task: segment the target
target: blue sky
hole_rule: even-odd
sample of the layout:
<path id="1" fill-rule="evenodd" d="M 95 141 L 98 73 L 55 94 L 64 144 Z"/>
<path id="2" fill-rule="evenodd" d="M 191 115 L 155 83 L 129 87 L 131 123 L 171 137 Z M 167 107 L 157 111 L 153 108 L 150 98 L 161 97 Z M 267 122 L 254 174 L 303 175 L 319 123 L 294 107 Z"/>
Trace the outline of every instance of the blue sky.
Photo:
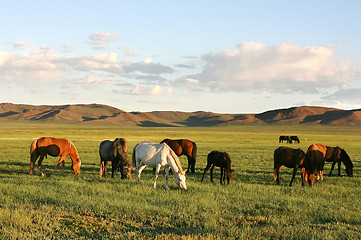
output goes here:
<path id="1" fill-rule="evenodd" d="M 209 111 L 223 113 L 257 113 L 273 109 L 307 105 L 313 105 L 346 109 L 361 108 L 361 31 L 359 31 L 361 2 L 356 1 L 161 1 L 20 1 L 1 1 L 0 28 L 0 102 L 61 105 L 66 104 L 97 103 L 110 105 L 126 111 L 150 111 L 161 110 L 184 111 Z"/>

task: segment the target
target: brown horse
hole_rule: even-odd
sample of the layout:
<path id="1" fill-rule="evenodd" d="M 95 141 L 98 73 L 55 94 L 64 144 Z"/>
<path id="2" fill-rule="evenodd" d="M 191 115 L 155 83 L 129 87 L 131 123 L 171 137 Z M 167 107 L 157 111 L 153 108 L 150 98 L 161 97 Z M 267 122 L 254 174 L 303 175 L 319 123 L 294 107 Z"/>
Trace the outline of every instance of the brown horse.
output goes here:
<path id="1" fill-rule="evenodd" d="M 299 136 L 290 136 L 291 144 L 292 142 L 293 141 L 299 143 L 300 143 L 300 141 L 298 137 Z"/>
<path id="2" fill-rule="evenodd" d="M 278 183 L 276 184 L 280 184 L 279 179 L 279 173 L 283 166 L 285 166 L 289 168 L 294 168 L 293 173 L 289 186 L 292 186 L 292 184 L 296 174 L 298 168 L 302 168 L 302 174 L 301 172 L 302 180 L 302 186 L 304 186 L 304 173 L 303 164 L 306 157 L 306 155 L 303 150 L 299 149 L 295 149 L 286 147 L 278 147 L 274 152 L 274 180 Z"/>
<path id="3" fill-rule="evenodd" d="M 318 144 L 313 144 L 309 146 L 309 147 L 306 154 L 306 158 L 304 162 L 304 166 L 306 171 L 306 178 L 311 186 L 313 186 L 316 178 L 316 171 L 318 176 L 317 178 L 322 179 L 323 179 L 323 166 L 325 161 L 325 157 L 327 150 L 327 149 L 324 145 Z"/>
<path id="4" fill-rule="evenodd" d="M 113 141 L 106 140 L 101 143 L 99 147 L 100 163 L 100 171 L 99 173 L 101 178 L 106 178 L 106 170 L 108 162 L 111 161 L 112 163 L 112 178 L 114 178 L 114 172 L 120 165 L 121 174 L 121 178 L 124 179 L 124 178 L 131 179 L 131 173 L 132 167 L 131 163 L 128 158 L 127 153 L 127 143 L 126 139 L 122 138 L 117 138 Z"/>
<path id="5" fill-rule="evenodd" d="M 214 170 L 217 166 L 221 168 L 221 172 L 220 183 L 225 183 L 225 179 L 227 176 L 227 183 L 230 184 L 232 179 L 234 169 L 233 171 L 231 168 L 231 160 L 229 154 L 225 152 L 213 151 L 208 154 L 207 159 L 207 165 L 204 171 L 204 173 L 201 181 L 203 182 L 205 178 L 205 175 L 209 168 L 211 168 L 210 173 L 211 182 L 213 182 L 213 174 Z"/>
<path id="6" fill-rule="evenodd" d="M 54 175 L 60 164 L 63 164 L 63 176 L 64 174 L 64 162 L 66 157 L 70 156 L 72 163 L 72 168 L 75 174 L 80 174 L 81 161 L 80 161 L 78 152 L 76 148 L 72 142 L 66 138 L 62 138 L 42 137 L 32 142 L 30 149 L 30 153 L 31 157 L 30 162 L 30 175 L 34 174 L 33 173 L 34 165 L 39 157 L 40 156 L 38 163 L 41 176 L 44 176 L 42 169 L 42 163 L 43 159 L 49 155 L 54 157 L 61 156 L 56 167 L 54 170 Z"/>
<path id="7" fill-rule="evenodd" d="M 346 174 L 350 177 L 354 176 L 353 175 L 353 164 L 349 156 L 344 149 L 342 149 L 339 147 L 332 147 L 326 146 L 322 144 L 315 144 L 319 150 L 323 153 L 323 157 L 324 161 L 328 162 L 332 162 L 332 166 L 329 175 L 330 177 L 337 162 L 338 166 L 338 176 L 341 176 L 341 162 L 345 164 L 346 170 Z M 324 163 L 318 170 L 317 175 L 317 179 L 323 179 L 323 169 Z M 311 146 L 308 148 L 311 148 L 312 144 Z"/>
<path id="8" fill-rule="evenodd" d="M 196 143 L 187 139 L 179 139 L 177 140 L 165 139 L 160 143 L 165 143 L 175 152 L 177 156 L 186 155 L 188 160 L 188 167 L 186 171 L 187 174 L 190 170 L 192 172 L 190 173 L 195 173 L 195 167 L 197 151 L 197 147 Z"/>

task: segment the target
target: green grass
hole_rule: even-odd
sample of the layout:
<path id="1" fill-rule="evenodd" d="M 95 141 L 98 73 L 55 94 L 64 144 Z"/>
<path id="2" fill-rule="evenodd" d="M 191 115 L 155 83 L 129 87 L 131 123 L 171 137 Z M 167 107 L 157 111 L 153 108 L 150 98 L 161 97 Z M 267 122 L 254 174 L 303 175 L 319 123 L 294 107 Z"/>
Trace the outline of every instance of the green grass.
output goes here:
<path id="1" fill-rule="evenodd" d="M 308 126 L 252 126 L 205 128 L 120 128 L 57 124 L 37 125 L 20 124 L 13 125 L 9 123 L 0 127 L 0 239 L 150 239 L 265 239 L 361 239 L 361 161 L 361 133 L 358 127 Z M 134 170 L 132 180 L 121 180 L 118 172 L 113 180 L 108 169 L 108 179 L 99 179 L 99 165 L 98 146 L 102 140 L 123 137 L 128 140 L 128 154 L 130 158 L 134 145 L 144 140 L 159 142 L 165 138 L 189 138 L 198 144 L 198 157 L 195 175 L 187 175 L 187 191 L 181 191 L 174 182 L 174 176 L 169 177 L 170 191 L 165 190 L 163 173 L 158 179 L 156 190 L 152 189 L 154 175 L 151 169 L 147 168 L 143 171 L 141 185 L 136 185 Z M 273 150 L 280 146 L 277 136 L 287 134 L 300 136 L 301 144 L 287 145 L 305 150 L 311 143 L 318 143 L 345 148 L 354 163 L 354 178 L 347 177 L 342 165 L 342 177 L 336 176 L 337 168 L 332 177 L 325 176 L 324 181 L 316 183 L 314 187 L 301 187 L 300 172 L 296 176 L 293 188 L 288 186 L 292 173 L 291 169 L 283 168 L 280 175 L 282 184 L 278 187 L 273 181 Z M 71 161 L 67 157 L 65 176 L 61 176 L 61 169 L 55 177 L 52 173 L 58 158 L 49 157 L 43 161 L 44 177 L 38 176 L 39 171 L 35 171 L 36 176 L 29 176 L 29 148 L 32 140 L 44 136 L 67 137 L 77 146 L 82 162 L 82 174 L 76 177 L 71 170 Z M 227 151 L 230 155 L 235 173 L 231 185 L 219 185 L 219 168 L 215 172 L 215 183 L 210 183 L 209 172 L 204 183 L 200 182 L 206 162 L 206 155 L 213 150 Z M 185 156 L 180 158 L 184 169 L 188 166 Z M 330 171 L 330 163 L 325 165 L 325 175 Z"/>

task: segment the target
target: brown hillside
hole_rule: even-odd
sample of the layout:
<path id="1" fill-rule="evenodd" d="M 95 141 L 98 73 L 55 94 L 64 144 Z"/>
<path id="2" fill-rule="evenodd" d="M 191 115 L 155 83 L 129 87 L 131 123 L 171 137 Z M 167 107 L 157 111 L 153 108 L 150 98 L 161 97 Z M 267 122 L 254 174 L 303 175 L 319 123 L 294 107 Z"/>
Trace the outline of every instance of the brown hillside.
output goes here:
<path id="1" fill-rule="evenodd" d="M 62 122 L 92 124 L 109 124 L 131 126 L 155 127 L 204 126 L 219 126 L 245 124 L 260 124 L 264 123 L 271 124 L 319 124 L 342 125 L 361 125 L 361 109 L 357 110 L 344 110 L 332 108 L 316 107 L 311 107 L 307 106 L 301 107 L 295 107 L 284 109 L 273 110 L 258 114 L 221 114 L 201 111 L 195 112 L 165 111 L 143 112 L 126 112 L 110 106 L 97 104 L 89 104 L 50 106 L 46 105 L 38 106 L 20 104 L 2 103 L 0 106 L 0 121 L 17 121 Z"/>

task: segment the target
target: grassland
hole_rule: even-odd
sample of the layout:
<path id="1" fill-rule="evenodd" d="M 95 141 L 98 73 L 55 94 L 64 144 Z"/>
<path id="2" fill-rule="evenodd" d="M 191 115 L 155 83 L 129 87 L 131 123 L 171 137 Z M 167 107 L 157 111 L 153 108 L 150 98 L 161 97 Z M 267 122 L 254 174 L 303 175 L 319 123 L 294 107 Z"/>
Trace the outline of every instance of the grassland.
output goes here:
<path id="1" fill-rule="evenodd" d="M 78 125 L 36 125 L 7 123 L 0 126 L 0 239 L 207 239 L 361 239 L 361 130 L 355 127 L 308 126 L 251 126 L 204 128 L 115 128 L 108 126 L 95 127 Z M 195 175 L 187 175 L 187 192 L 178 189 L 171 175 L 170 182 L 171 191 L 164 190 L 164 175 L 158 177 L 158 190 L 151 189 L 154 176 L 152 170 L 146 168 L 142 174 L 142 184 L 136 186 L 134 171 L 132 180 L 121 180 L 119 172 L 114 179 L 99 179 L 99 166 L 98 147 L 101 140 L 117 138 L 122 136 L 128 140 L 130 157 L 135 144 L 144 140 L 158 142 L 165 138 L 189 138 L 198 144 L 198 158 Z M 348 152 L 354 164 L 354 178 L 346 177 L 343 165 L 342 178 L 334 175 L 316 183 L 313 188 L 308 186 L 302 187 L 299 172 L 292 187 L 288 186 L 291 176 L 291 169 L 283 168 L 281 174 L 281 185 L 277 186 L 273 181 L 273 150 L 280 146 L 277 140 L 278 136 L 287 134 L 300 136 L 301 143 L 291 145 L 306 150 L 311 143 L 321 143 L 331 146 L 341 146 Z M 45 176 L 29 176 L 29 147 L 33 139 L 43 136 L 67 137 L 77 146 L 82 162 L 82 174 L 75 177 L 70 168 L 70 159 L 66 159 L 66 169 L 65 176 L 51 174 L 58 159 L 50 157 L 43 162 Z M 200 182 L 206 162 L 206 156 L 212 150 L 220 150 L 229 152 L 235 172 L 232 185 L 219 185 L 219 168 L 215 172 L 215 183 L 210 183 L 208 174 L 205 183 Z M 180 157 L 182 164 L 186 169 L 186 157 Z M 330 163 L 325 168 L 325 175 L 330 171 Z"/>

